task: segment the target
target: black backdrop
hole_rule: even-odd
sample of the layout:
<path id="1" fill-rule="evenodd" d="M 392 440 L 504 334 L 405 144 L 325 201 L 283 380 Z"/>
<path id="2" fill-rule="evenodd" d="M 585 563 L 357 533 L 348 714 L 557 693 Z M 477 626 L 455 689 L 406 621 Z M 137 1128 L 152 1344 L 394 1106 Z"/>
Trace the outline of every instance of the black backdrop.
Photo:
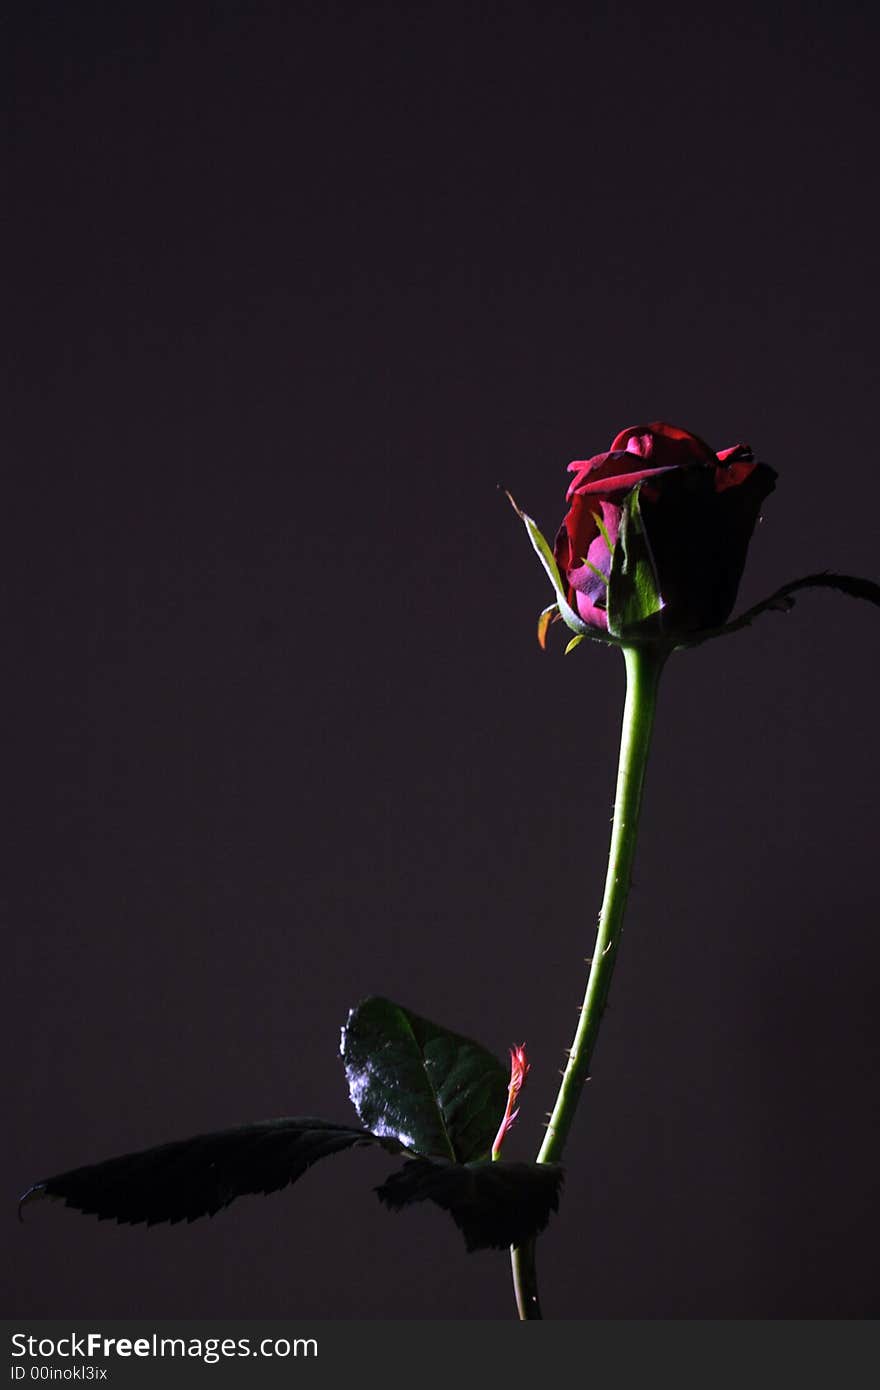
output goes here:
<path id="1" fill-rule="evenodd" d="M 7 9 L 9 356 L 3 554 L 6 727 L 7 1126 L 2 1185 L 10 1250 L 7 1316 L 510 1317 L 506 1256 L 467 1256 L 449 1220 L 431 1208 L 391 1217 L 369 1191 L 389 1170 L 382 1155 L 352 1153 L 313 1170 L 298 1187 L 185 1228 L 123 1229 L 44 1204 L 15 1223 L 17 1192 L 42 1175 L 187 1134 L 284 1113 L 350 1114 L 336 1044 L 349 1005 L 382 992 L 495 1048 L 526 1040 L 534 1066 L 510 1153 L 532 1155 L 573 1027 L 603 874 L 624 676 L 617 652 L 540 653 L 533 627 L 549 588 L 496 483 L 504 482 L 551 533 L 561 518 L 567 461 L 602 450 L 624 425 L 665 417 L 724 447 L 746 438 L 780 475 L 751 552 L 740 602 L 825 566 L 877 577 L 877 20 L 867 6 L 638 7 L 632 4 L 39 4 Z M 820 592 L 742 635 L 675 658 L 664 679 L 634 890 L 610 1007 L 569 1151 L 566 1199 L 540 1248 L 545 1311 L 556 1318 L 877 1316 L 878 1041 L 876 611 Z"/>

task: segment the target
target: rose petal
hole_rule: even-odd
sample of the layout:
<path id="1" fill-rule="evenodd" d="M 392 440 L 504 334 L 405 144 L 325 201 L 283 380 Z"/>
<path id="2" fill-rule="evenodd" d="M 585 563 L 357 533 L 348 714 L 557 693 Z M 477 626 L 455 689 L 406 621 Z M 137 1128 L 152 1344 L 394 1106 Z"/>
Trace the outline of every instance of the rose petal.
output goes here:
<path id="1" fill-rule="evenodd" d="M 568 497 L 592 495 L 608 495 L 622 491 L 628 491 L 645 480 L 674 470 L 678 465 L 668 465 L 661 467 L 644 469 L 636 472 L 605 473 L 600 476 L 591 476 L 588 482 L 580 483 L 576 478 L 569 488 Z"/>
<path id="2" fill-rule="evenodd" d="M 650 424 L 627 428 L 615 437 L 610 451 L 625 449 L 644 457 L 674 466 L 683 466 L 688 462 L 715 462 L 715 452 L 701 439 L 690 432 L 664 422 L 654 422 Z"/>
<path id="3" fill-rule="evenodd" d="M 715 475 L 715 486 L 716 492 L 721 492 L 729 488 L 738 486 L 745 482 L 759 465 L 753 462 L 736 462 L 717 469 Z"/>
<path id="4" fill-rule="evenodd" d="M 724 450 L 718 452 L 717 457 L 718 461 L 722 463 L 740 460 L 752 462 L 754 456 L 751 447 L 747 444 L 741 443 Z"/>
<path id="5" fill-rule="evenodd" d="M 574 590 L 572 601 L 580 617 L 587 624 L 607 631 L 608 622 L 606 609 L 597 607 L 586 595 Z"/>
<path id="6" fill-rule="evenodd" d="M 559 568 L 564 575 L 582 560 L 599 531 L 595 516 L 595 504 L 591 507 L 579 498 L 575 498 L 554 543 L 554 552 Z"/>
<path id="7" fill-rule="evenodd" d="M 569 583 L 574 590 L 589 599 L 595 606 L 605 608 L 607 604 L 607 591 L 611 569 L 611 553 L 603 536 L 599 534 L 591 545 L 583 563 L 571 569 L 568 574 Z"/>

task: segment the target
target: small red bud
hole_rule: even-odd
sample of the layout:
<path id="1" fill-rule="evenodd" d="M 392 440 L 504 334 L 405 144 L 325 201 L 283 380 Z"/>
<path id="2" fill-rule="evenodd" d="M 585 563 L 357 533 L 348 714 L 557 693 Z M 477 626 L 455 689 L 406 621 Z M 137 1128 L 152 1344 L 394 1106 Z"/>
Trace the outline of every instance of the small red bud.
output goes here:
<path id="1" fill-rule="evenodd" d="M 502 1144 L 508 1131 L 512 1126 L 519 1112 L 514 1106 L 528 1074 L 530 1067 L 527 1057 L 525 1043 L 510 1049 L 511 1073 L 506 1108 L 492 1148 L 492 1157 L 493 1161 L 499 1157 Z"/>

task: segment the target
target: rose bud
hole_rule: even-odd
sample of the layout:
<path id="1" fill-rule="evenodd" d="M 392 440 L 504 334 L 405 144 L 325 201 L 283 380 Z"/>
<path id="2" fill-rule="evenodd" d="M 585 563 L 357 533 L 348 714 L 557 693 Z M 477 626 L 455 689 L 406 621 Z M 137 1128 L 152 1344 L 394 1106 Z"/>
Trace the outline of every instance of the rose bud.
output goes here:
<path id="1" fill-rule="evenodd" d="M 554 552 L 569 606 L 589 628 L 604 630 L 616 638 L 673 636 L 718 627 L 728 619 L 735 601 L 749 542 L 763 502 L 775 486 L 776 471 L 754 459 L 750 447 L 741 444 L 717 453 L 695 435 L 665 422 L 626 429 L 615 438 L 608 452 L 569 465 L 575 476 L 566 494 L 571 506 L 556 539 Z"/>
<path id="2" fill-rule="evenodd" d="M 510 1049 L 511 1071 L 506 1107 L 490 1153 L 494 1161 L 499 1158 L 504 1139 L 517 1118 L 519 1111 L 515 1108 L 518 1097 L 530 1070 L 525 1043 Z"/>

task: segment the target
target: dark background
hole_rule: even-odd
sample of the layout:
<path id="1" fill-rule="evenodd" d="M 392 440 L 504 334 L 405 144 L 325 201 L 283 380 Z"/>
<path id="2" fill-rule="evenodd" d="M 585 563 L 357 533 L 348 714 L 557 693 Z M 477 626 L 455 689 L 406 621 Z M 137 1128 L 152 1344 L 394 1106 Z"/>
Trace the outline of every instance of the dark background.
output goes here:
<path id="1" fill-rule="evenodd" d="M 283 1113 L 351 1118 L 336 1042 L 349 1006 L 382 992 L 496 1050 L 526 1039 L 534 1065 L 510 1155 L 532 1155 L 572 1033 L 604 870 L 623 684 L 619 655 L 594 646 L 540 653 L 533 633 L 550 590 L 498 481 L 552 533 L 562 516 L 567 462 L 602 450 L 623 426 L 665 417 L 724 447 L 746 439 L 780 474 L 750 554 L 741 605 L 802 574 L 828 567 L 877 577 L 877 12 L 861 4 L 764 6 L 305 4 L 64 5 L 32 3 L 7 8 L 7 370 L 3 643 L 6 657 L 7 1132 L 2 1157 L 9 1272 L 5 1316 L 510 1317 L 507 1257 L 466 1254 L 452 1223 L 432 1207 L 390 1217 L 371 1194 L 389 1160 L 359 1151 L 316 1167 L 297 1187 L 186 1228 L 116 1228 L 45 1203 L 15 1223 L 17 1193 L 46 1174 L 189 1134 Z M 675 658 L 665 676 L 625 944 L 590 1083 L 569 1145 L 566 1199 L 540 1247 L 544 1305 L 550 1317 L 876 1317 L 878 1214 L 877 613 L 864 604 L 816 592 L 743 634 Z"/>

